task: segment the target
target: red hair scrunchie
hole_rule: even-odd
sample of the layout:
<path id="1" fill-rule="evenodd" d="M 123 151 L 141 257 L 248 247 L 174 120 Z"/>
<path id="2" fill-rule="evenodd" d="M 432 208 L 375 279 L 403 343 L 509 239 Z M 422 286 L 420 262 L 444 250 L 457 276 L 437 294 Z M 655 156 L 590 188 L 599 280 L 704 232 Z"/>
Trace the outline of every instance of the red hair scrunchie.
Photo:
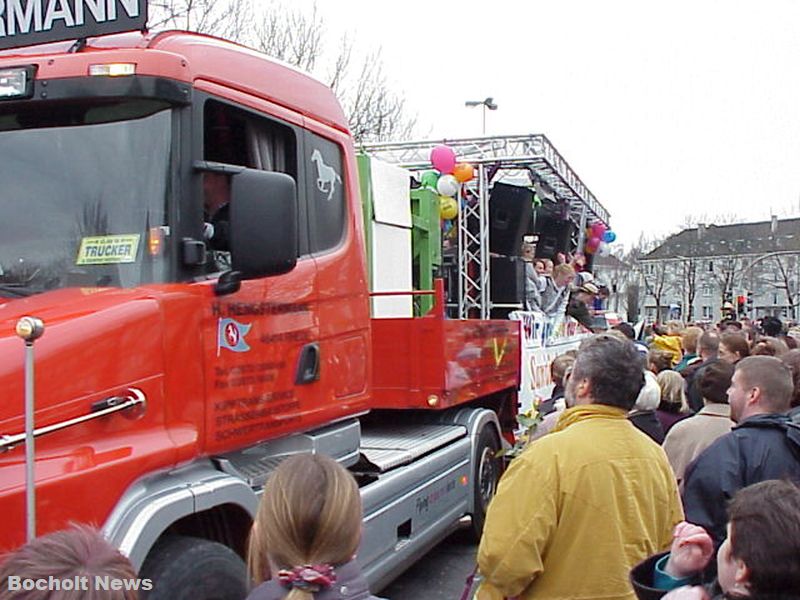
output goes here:
<path id="1" fill-rule="evenodd" d="M 295 567 L 291 569 L 282 569 L 278 571 L 277 578 L 284 587 L 291 587 L 300 589 L 311 592 L 317 592 L 322 588 L 326 588 L 336 582 L 336 575 L 332 566 L 328 564 L 320 564 L 318 565 L 307 565 Z"/>

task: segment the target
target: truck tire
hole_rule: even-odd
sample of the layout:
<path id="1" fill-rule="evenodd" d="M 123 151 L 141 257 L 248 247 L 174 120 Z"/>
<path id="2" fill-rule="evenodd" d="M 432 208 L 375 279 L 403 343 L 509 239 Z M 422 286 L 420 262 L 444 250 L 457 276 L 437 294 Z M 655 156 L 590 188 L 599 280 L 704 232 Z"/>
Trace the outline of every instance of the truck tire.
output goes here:
<path id="1" fill-rule="evenodd" d="M 500 449 L 500 443 L 495 429 L 492 424 L 487 424 L 482 428 L 478 437 L 475 452 L 475 472 L 473 476 L 474 511 L 471 517 L 472 522 L 471 529 L 476 542 L 480 540 L 489 503 L 496 491 L 501 473 L 502 458 L 497 457 L 497 453 Z"/>
<path id="2" fill-rule="evenodd" d="M 169 535 L 158 541 L 150 552 L 143 565 L 139 575 L 140 579 L 151 579 L 153 589 L 140 593 L 141 600 L 241 600 L 248 595 L 249 585 L 246 567 L 242 559 L 232 550 L 225 545 L 200 538 L 175 535 Z"/>

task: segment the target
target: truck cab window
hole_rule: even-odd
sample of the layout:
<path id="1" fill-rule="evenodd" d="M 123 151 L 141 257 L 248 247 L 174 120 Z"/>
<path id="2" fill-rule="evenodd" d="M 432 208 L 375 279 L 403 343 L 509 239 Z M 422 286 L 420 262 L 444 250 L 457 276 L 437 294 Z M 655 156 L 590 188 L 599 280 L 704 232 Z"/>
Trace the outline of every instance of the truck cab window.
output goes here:
<path id="1" fill-rule="evenodd" d="M 204 113 L 204 143 L 203 156 L 204 160 L 262 170 L 285 173 L 297 179 L 297 146 L 295 133 L 290 127 L 235 107 L 213 100 L 205 102 Z"/>
<path id="2" fill-rule="evenodd" d="M 343 238 L 346 224 L 346 201 L 342 155 L 341 148 L 335 143 L 312 133 L 306 133 L 305 155 L 311 227 L 311 247 L 313 252 L 322 252 L 337 247 Z"/>
<path id="3" fill-rule="evenodd" d="M 247 111 L 215 100 L 208 100 L 204 106 L 204 133 L 203 160 L 261 170 L 285 173 L 297 180 L 297 146 L 295 132 L 289 127 Z M 228 203 L 230 199 L 231 176 L 218 173 L 203 173 L 204 235 L 208 247 L 212 250 L 215 264 L 209 266 L 214 270 L 223 270 L 229 266 L 228 237 Z"/>

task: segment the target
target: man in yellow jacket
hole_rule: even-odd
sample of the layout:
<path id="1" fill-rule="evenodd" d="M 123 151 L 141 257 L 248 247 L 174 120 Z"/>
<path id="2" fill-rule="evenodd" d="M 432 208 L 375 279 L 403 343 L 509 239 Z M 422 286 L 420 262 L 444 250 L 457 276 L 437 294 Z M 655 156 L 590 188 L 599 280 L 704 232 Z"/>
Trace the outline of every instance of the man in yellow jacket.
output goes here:
<path id="1" fill-rule="evenodd" d="M 509 467 L 488 510 L 484 531 L 478 554 L 478 564 L 484 581 L 478 593 L 479 600 L 493 600 L 501 598 L 538 599 L 636 598 L 627 577 L 631 568 L 647 557 L 670 547 L 674 525 L 684 519 L 676 482 L 663 450 L 625 418 L 643 384 L 643 364 L 633 343 L 602 334 L 583 342 L 566 388 L 567 407 L 553 432 L 532 443 Z"/>

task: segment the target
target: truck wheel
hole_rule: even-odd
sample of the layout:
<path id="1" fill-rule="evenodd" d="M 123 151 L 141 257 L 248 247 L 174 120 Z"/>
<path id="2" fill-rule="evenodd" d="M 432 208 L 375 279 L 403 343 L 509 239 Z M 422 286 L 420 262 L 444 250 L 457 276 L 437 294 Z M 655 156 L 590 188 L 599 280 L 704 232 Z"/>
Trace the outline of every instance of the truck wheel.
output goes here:
<path id="1" fill-rule="evenodd" d="M 199 538 L 175 535 L 169 535 L 158 541 L 145 560 L 139 575 L 140 579 L 151 579 L 153 589 L 140 593 L 141 600 L 241 600 L 248 595 L 249 586 L 245 563 L 233 550 L 219 543 Z"/>
<path id="2" fill-rule="evenodd" d="M 490 423 L 483 427 L 478 437 L 475 452 L 475 473 L 473 477 L 474 511 L 472 515 L 472 532 L 475 540 L 479 541 L 482 533 L 488 506 L 496 491 L 501 472 L 501 458 L 495 456 L 501 447 L 495 429 Z"/>

